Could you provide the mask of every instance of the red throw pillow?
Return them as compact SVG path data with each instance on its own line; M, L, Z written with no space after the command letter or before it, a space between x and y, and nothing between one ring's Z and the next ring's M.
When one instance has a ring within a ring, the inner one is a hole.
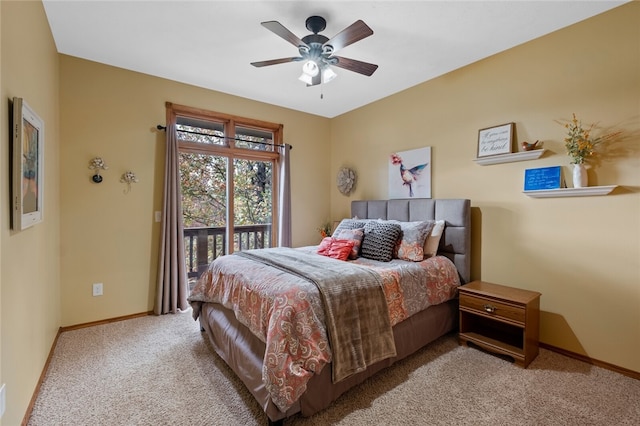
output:
M349 259L357 259L359 254L360 248L364 235L364 228L357 228L355 229L349 229L339 230L332 236L335 238L345 240L351 240L355 243L349 256Z
M320 244L317 251L319 254L330 257L340 260L347 260L354 246L355 242L351 240L347 240L337 239L329 237L325 237Z
M329 255L329 251L332 244L332 240L334 240L330 237L324 237L317 249L318 254L324 255L327 256Z
M355 242L351 240L334 239L330 249L330 253L329 256L340 260L347 260L353 249Z

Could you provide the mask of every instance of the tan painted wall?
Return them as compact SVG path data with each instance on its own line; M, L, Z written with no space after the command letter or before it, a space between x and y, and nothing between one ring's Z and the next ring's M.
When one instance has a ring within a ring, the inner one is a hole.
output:
M294 245L307 245L317 242L315 229L329 217L329 142L329 120L323 118L137 73L61 55L61 147L62 255L62 325L65 326L153 310L160 225L153 220L154 212L162 209L162 178L164 167L164 133L155 129L156 124L165 124L165 101L283 124L285 142L292 145L293 241ZM104 180L99 184L92 183L88 163L95 156L102 156L110 168L102 173ZM124 194L125 185L119 182L121 174L128 169L133 170L139 179L128 194ZM96 282L104 283L104 296L92 298L91 285Z
M355 194L348 198L331 190L332 219L347 216L351 199L387 198L389 153L427 146L432 147L432 197L437 198L471 198L473 208L473 278L541 291L541 340L546 343L640 372L640 170L640 3L635 2L515 48L341 116L332 120L331 175L344 165L356 168L359 180ZM569 161L562 143L566 130L554 120L570 119L573 111L587 123L598 122L604 127L624 131L623 141L611 146L589 173L590 185L620 185L613 195L596 197L532 199L522 193L524 169L560 165L570 182ZM515 121L518 146L521 141L542 140L548 152L540 160L488 166L475 164L478 129Z
M147 311L152 309L159 228L153 221L153 212L160 209L164 135L153 128L164 121L166 101L285 124L285 141L294 145L292 154L293 229L295 246L318 242L315 228L327 220L345 216L351 199L386 197L388 156L392 151L433 146L433 197L469 197L473 203L474 277L541 291L543 315L541 337L544 342L640 372L637 354L640 350L640 123L639 4L635 2L331 120L57 54L40 2L0 2L0 43L1 115L8 117L8 98L23 96L46 121L46 221L20 234L9 231L7 172L0 175L0 383L7 383L7 408L3 424L19 424L59 327ZM625 131L625 142L612 148L590 175L592 184L621 184L613 195L602 197L547 199L530 199L521 193L524 168L569 164L561 143L565 130L553 121L569 117L575 111L587 122L595 121ZM518 141L541 139L550 152L538 161L481 167L474 163L478 128L515 121ZM357 169L360 181L353 197L342 197L335 188L335 173L343 164ZM88 162L95 155L104 156L109 166L102 185L91 184ZM127 169L133 169L141 179L126 196L119 177ZM0 120L0 164L8 164L8 132ZM105 295L96 299L91 296L92 282L104 282ZM31 28L28 38L13 36L24 28Z
M20 424L52 345L60 323L60 203L59 198L58 57L41 2L4 2L0 5L2 41L1 49L0 128L0 285L1 302L0 309L0 343L2 348L0 358L0 383L6 383L6 411L2 419L3 424L10 425ZM8 130L9 102L14 96L23 98L45 122L44 141L44 222L20 232L11 231L9 213L9 134Z

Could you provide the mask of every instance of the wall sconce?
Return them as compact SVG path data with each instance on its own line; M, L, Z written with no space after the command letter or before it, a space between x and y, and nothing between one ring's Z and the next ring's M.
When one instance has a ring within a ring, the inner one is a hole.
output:
M100 170L107 170L108 168L104 160L100 157L96 157L91 160L88 169L94 170L95 174L93 175L92 180L95 183L101 183L103 179L100 174Z
M127 184L127 188L123 191L126 194L130 192L132 183L138 183L138 179L133 171L126 171L121 177L120 182L125 183Z

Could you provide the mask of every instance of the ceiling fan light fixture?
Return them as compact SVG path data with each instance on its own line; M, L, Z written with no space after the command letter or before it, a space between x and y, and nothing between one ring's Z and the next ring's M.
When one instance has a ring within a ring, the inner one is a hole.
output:
M324 83L327 83L331 81L337 77L337 75L330 67L326 67L323 71L322 74L322 78Z
M310 61L305 62L302 69L304 75L305 74L306 74L311 77L317 76L320 70L316 62L312 60L308 60Z
M313 83L313 79L311 75L308 74L303 71L299 78L299 80L307 84L307 85L311 85Z

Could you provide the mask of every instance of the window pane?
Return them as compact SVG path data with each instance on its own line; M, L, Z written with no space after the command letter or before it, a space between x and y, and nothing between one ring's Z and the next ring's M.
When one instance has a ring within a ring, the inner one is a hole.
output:
M235 143L236 147L255 150L273 151L273 134L272 132L256 129L246 127L236 126Z
M273 162L253 161L241 159L234 159L234 166L234 251L238 251L259 248L267 248L271 246L272 202L273 176Z
M199 120L191 118L178 117L176 127L178 140L181 141L192 142L205 144L228 145L226 140L224 137L224 124L215 122Z
M215 258L225 254L226 212L227 199L226 190L226 174L228 160L224 157L200 154L180 153L180 165L185 244L185 255L189 277L193 278L199 276Z

